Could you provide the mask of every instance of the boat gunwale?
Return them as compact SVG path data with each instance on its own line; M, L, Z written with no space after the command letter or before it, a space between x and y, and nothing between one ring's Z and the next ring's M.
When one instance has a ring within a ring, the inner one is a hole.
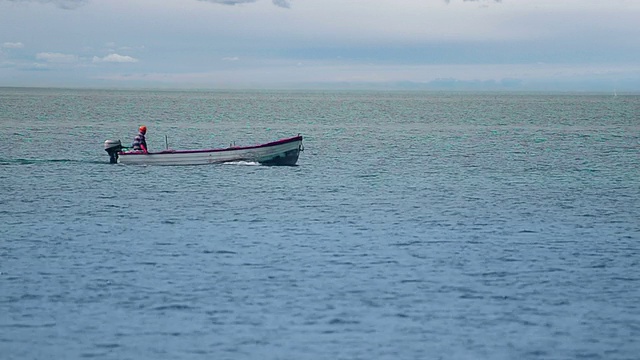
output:
M303 137L300 135L298 135L293 137L280 139L272 142L255 145L233 147L213 149L180 150L165 150L157 152L149 152L145 153L141 151L132 151L124 152L122 151L118 153L120 156L139 155L158 155L181 154L206 153L219 152L225 152L256 149L275 146L289 143L297 141L302 141Z

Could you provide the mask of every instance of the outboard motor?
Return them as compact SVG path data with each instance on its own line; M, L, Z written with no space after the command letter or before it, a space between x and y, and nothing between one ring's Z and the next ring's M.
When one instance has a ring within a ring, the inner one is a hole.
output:
M110 163L113 164L117 163L118 158L118 154L123 148L120 140L106 140L104 144L105 150L108 153L110 157Z

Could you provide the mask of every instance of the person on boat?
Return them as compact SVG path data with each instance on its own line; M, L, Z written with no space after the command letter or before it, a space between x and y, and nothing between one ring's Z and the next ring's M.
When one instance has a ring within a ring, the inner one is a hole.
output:
M134 141L132 145L133 150L141 150L147 153L147 145L145 135L147 130L146 126L142 125L143 126L140 126L138 135L134 138Z

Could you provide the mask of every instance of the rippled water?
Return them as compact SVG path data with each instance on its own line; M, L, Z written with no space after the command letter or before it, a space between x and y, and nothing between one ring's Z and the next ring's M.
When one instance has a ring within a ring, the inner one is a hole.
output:
M106 91L0 88L0 354L3 359L70 359L90 357L119 359L637 359L640 352L640 96L346 92L216 92ZM305 147L297 167L272 167L241 164L176 167L110 165L101 144L107 139L131 141L140 123L150 128L147 138L151 149L164 149L166 134L170 147L179 149L254 144L302 133Z

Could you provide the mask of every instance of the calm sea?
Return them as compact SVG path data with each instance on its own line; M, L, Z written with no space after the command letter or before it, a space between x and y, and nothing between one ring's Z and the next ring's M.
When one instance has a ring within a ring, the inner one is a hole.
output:
M12 359L639 359L640 351L640 96L544 94L385 92L228 92L116 91L0 88L0 359ZM296 167L267 167L249 163L176 167L110 165L102 144L107 139L120 139L128 146L142 123L149 128L147 140L151 149L186 149L252 145L302 133L305 148Z

